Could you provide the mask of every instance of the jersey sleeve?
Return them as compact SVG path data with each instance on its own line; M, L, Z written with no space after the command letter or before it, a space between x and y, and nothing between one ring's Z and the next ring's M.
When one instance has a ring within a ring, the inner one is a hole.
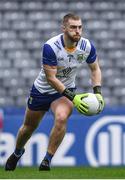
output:
M43 64L52 66L56 66L57 64L57 59L55 54L53 50L49 44L44 44L43 49L42 55L43 53L42 58L42 60Z
M96 50L93 44L91 42L90 45L91 43L91 48L90 53L86 61L88 63L93 63L96 59Z

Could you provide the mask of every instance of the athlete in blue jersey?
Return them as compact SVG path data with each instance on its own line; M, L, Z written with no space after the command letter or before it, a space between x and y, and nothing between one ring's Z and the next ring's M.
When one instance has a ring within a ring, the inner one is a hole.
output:
M16 147L14 152L8 159L5 166L5 170L14 170L16 167L18 161L25 151L24 147L26 143L31 136L34 131L38 126L41 120L50 107L52 111L55 119L55 122L50 134L49 144L48 145L47 152L39 167L39 170L50 170L50 166L51 160L59 146L62 141L66 131L66 126L68 118L71 114L74 106L76 107L79 112L83 114L87 114L88 110L88 105L81 100L82 98L87 96L87 93L80 94L76 94L75 91L76 88L75 83L76 72L79 65L86 62L90 70L93 90L97 97L101 105L98 113L102 111L104 104L103 98L101 94L101 71L99 66L95 48L91 42L87 39L81 37L82 31L82 22L80 17L76 15L72 14L68 14L64 16L62 24L62 29L63 33L56 36L52 38L45 43L43 48L42 63L41 70L33 85L28 102L23 125L19 130L16 143Z

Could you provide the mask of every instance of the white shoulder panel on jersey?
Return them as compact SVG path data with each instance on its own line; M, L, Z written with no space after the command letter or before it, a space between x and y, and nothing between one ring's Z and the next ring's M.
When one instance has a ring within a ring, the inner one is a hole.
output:
M45 44L46 44L50 45L53 50L56 55L58 51L61 50L62 46L61 39L61 35L63 34L60 34L48 40Z
M91 50L91 45L89 40L85 38L81 37L81 38L78 44L79 49L83 51L84 52L88 53L88 56Z

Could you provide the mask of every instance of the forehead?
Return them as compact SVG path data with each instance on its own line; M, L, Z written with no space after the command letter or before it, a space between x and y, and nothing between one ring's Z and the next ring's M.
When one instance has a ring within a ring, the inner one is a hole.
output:
M78 26L82 25L82 23L81 19L77 20L69 19L68 21L68 25L73 25Z

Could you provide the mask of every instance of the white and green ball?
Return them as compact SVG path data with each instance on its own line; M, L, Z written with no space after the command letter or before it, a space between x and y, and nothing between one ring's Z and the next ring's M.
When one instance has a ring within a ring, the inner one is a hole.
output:
M83 102L84 100L85 104L86 102L89 107L89 112L88 110L87 114L84 114L88 116L96 115L98 113L99 107L99 102L95 94L91 93L87 93L88 95L89 96L82 99Z

